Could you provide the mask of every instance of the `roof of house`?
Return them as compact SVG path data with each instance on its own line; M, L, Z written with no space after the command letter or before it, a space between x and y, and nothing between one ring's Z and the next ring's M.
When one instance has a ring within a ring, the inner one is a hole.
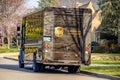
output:
M99 10L96 10L96 9L92 3L92 7L94 8L95 12L92 17L93 20L96 16ZM79 7L83 8L87 8L90 3L92 0L89 0L89 2L85 4L84 4L81 6Z
M97 9L92 17L93 20L96 16L99 10L98 11Z
M90 3L91 2L93 1L91 0L89 0L89 2L79 7L84 8L86 8ZM96 9L92 3L93 8L96 10Z
M80 3L84 5L90 3L88 2L92 1L94 7L97 11L98 7L97 2L99 0L58 0L60 1L62 5L60 6L65 6L70 7L70 4L74 4L69 2L72 1L74 2L75 1Z

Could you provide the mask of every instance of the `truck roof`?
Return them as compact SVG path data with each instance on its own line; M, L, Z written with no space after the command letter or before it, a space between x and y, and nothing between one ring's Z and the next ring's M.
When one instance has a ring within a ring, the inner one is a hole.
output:
M55 9L64 10L73 9L77 9L79 8L71 8L58 7L46 7L44 8L40 9L42 8L38 9L36 9L36 10L30 13L29 13L22 18L24 18L31 15L36 13L39 12L49 10L47 11L52 10L57 10ZM80 8L79 9L83 10L87 10L86 11L92 12L92 10L88 8Z

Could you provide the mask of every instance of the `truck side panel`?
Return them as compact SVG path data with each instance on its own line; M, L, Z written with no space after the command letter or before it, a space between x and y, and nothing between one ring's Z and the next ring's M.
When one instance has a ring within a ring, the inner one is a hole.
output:
M52 11L46 11L48 10L44 11L44 26L43 39L43 60L48 60L53 61L53 51L52 53L53 49L53 38L54 34L53 36L54 30L54 12Z
M33 59L33 53L37 53L38 57L39 55L41 59L42 57L40 56L43 56L39 53L39 49L43 48L42 47L42 41L43 37L42 39L43 33L43 17L44 19L43 15L43 11L39 11L39 12L29 15L25 17L25 28L24 33L25 35L24 39L25 37L25 42L23 47L24 49L24 59L26 63L30 61L30 63Z

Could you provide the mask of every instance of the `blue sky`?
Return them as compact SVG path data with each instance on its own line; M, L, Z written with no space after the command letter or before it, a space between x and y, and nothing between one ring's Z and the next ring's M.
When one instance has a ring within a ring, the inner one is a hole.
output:
M25 0L25 4L26 2L25 6L28 8L33 8L38 6L38 5L37 1L39 0Z

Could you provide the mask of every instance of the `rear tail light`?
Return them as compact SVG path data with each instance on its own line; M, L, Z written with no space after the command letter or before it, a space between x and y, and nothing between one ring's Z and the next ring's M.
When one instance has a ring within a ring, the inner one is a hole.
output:
M85 51L89 51L89 47L87 47L86 46Z
M49 60L45 58L44 61L46 63L50 62L49 61Z
M87 47L85 49L85 64L88 65L90 64L90 49L91 48Z
M48 49L48 43L45 43L45 49Z

